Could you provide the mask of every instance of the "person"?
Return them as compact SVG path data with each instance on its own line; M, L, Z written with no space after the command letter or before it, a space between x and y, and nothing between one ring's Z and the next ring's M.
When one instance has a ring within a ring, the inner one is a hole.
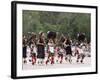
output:
M60 63L62 63L63 59L63 55L65 52L64 48L62 47L64 46L59 46L58 53L58 58L57 63L60 59Z
M39 34L39 38L37 42L37 52L38 64L43 64L45 56L45 36L43 32L40 32Z
M72 62L71 58L72 54L71 46L71 42L69 38L66 38L63 44L66 52L66 55L65 60L67 60L71 63Z
M54 43L52 39L49 39L48 46L48 54L49 52L48 57L46 61L46 64L48 64L48 62L52 61L51 62L51 64L54 64L54 52L55 54L54 50L55 52ZM50 59L51 57L51 60Z
M63 33L59 39L59 43L58 44L62 46L63 46L63 44L65 40L65 35L64 37Z
M37 38L36 34L33 32L30 34L30 36L28 40L28 44L31 49L32 44L36 44Z
M26 59L27 57L27 40L24 35L23 40L23 55L24 63L27 63Z
M85 51L85 46L80 46L80 44L77 48L77 53L78 51L77 58L76 62L81 62L82 64L85 57L85 54L84 49Z
M37 57L37 51L35 46L36 45L32 46L31 50L32 60L32 64L33 66L36 62L36 58L37 60L36 55Z
M57 35L56 32L52 31L48 31L47 33L47 37L48 41L50 39L52 39L54 43L56 43L56 39Z
M79 45L84 42L85 42L86 38L85 33L81 33L83 32L79 33L78 32L77 37Z

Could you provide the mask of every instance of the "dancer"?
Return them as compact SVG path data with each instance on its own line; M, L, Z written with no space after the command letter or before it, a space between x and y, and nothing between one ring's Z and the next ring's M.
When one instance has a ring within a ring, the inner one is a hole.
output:
M65 52L65 51L63 47L64 46L59 46L58 53L58 58L57 62L58 62L58 60L61 64L63 60L63 56ZM59 61L59 60L60 60L61 61Z
M45 37L43 32L40 32L39 34L39 38L37 42L37 52L38 64L43 64L45 56Z
M71 43L71 42L69 38L66 38L63 44L65 48L66 53L66 57L65 60L68 60L71 64L72 61L71 56L72 56Z
M49 39L48 46L48 57L46 63L47 65L49 61L50 62L52 63L50 64L54 64L54 52L55 54L54 49L54 45L55 47L53 40L51 39ZM50 58L51 58L51 59L50 60Z
M78 51L77 56L77 61L75 62L79 62L83 63L84 57L85 59L85 54L84 49L85 51L85 46L80 46L80 44L77 48L77 53Z
M33 66L36 62L37 57L36 59L37 53L36 46L32 46L31 50L32 60L32 64Z

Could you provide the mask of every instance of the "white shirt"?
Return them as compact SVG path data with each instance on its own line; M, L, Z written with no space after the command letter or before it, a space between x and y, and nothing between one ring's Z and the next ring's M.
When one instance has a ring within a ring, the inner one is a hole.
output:
M50 46L49 48L51 53L54 53L54 47Z

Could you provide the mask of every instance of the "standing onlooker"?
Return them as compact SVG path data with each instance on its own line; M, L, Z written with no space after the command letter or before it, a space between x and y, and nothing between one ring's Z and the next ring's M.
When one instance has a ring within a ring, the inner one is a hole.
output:
M25 36L23 36L23 45L22 43L23 47L23 55L24 63L28 62L26 61L27 53L27 40Z

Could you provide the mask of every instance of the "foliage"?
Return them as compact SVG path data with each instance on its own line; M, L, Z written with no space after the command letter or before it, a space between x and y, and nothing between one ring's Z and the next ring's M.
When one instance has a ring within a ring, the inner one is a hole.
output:
M59 33L59 34L63 34L62 33L67 36L69 36L73 39L76 38L77 33L82 32L84 32L85 33L88 40L90 40L90 37L91 33L90 35L91 31L90 33L91 29L91 20L90 22L91 15L88 13L77 13L61 12L56 12L40 11L35 11L27 10L23 10L23 34L27 34L27 32L32 32L39 33L41 31L45 32L46 34L48 30L49 31L55 31Z

